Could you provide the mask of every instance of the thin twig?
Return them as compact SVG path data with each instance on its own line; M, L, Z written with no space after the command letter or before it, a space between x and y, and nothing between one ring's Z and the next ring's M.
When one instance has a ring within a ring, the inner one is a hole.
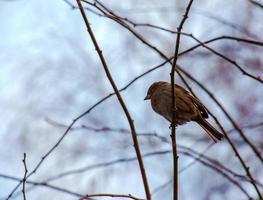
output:
M104 197L119 198L126 198L136 200L143 200L145 199L134 197L133 195L129 194L128 195L122 194L112 194L106 193L103 193L99 194L94 194L86 195L78 200L86 200L92 197Z
M125 128L117 128L106 126L99 127L95 127L83 124L84 125L76 126L71 128L71 131L82 130L82 129L87 130L89 130L95 132L116 132L126 134L130 134L130 130ZM160 135L154 132L138 132L137 135L139 136L143 136L156 137L160 139L161 140L165 140L167 143L166 138L166 137ZM242 129L255 129L263 126L263 122L261 121L257 122L254 122L250 124L247 124L239 127ZM46 121L48 123L54 126L55 126L63 128L68 127L68 125L58 122L55 121L51 119L47 118ZM238 131L234 128L227 130L228 135L235 131Z
M53 190L62 192L79 198L83 196L83 195L80 194L72 191L68 190L67 189L52 185L45 182L41 182L31 181L27 180L26 183L34 186L39 186L48 188ZM21 179L16 177L3 174L0 174L0 177L3 178L16 181L19 182L21 182Z
M250 3L262 9L263 9L263 4L262 4L257 1L253 0L249 0Z
M198 39L195 36L194 37L192 33L191 36L191 37L204 47L216 55L222 58L230 63L240 70L243 74L244 75L249 77L261 83L263 83L263 81L260 76L257 76L257 77L246 71L235 61L222 54L210 47L205 44Z
M143 162L141 155L139 144L137 138L136 132L133 120L131 117L129 112L122 98L114 81L109 70L101 50L98 44L91 28L89 24L89 22L82 5L80 1L81 0L76 0L80 9L81 14L85 23L88 32L94 45L102 64L110 83L113 88L119 102L126 116L129 123L133 140L134 146L138 160L141 173L144 185L145 192L147 200L151 200L151 196L149 187L145 170Z
M68 5L69 5L72 10L79 9L78 6L76 6L68 0L62 0ZM103 17L104 17L104 16L97 12L88 7L84 7L84 9L98 16Z
M154 195L168 186L174 182L172 181L174 180L170 179L169 180L162 184L158 186L152 190L152 195Z
M50 181L56 180L61 177L67 175L86 172L86 171L94 169L97 169L101 167L105 167L117 164L129 162L138 160L135 156L130 158L123 158L114 160L107 162L91 165L84 168L61 173L61 174L40 183L38 182L27 181L28 184L31 184L35 186L43 186L60 191L70 194L77 195L80 197L83 197L84 195L79 196L80 194L75 193L64 189L53 186L47 183ZM231 177L226 173L229 173L236 177L234 173L229 169L223 166L218 166L217 163L210 158L207 157L186 147L180 145L179 148L180 148L179 153L183 153L186 154L195 160L196 160L202 164L202 165L207 166L222 175L231 182L233 182ZM162 151L156 151L147 153L142 156L145 157L150 157L155 156L164 155L172 153L172 151L170 150L164 150ZM8 179L20 181L20 179L16 179L12 177L6 175L0 174L0 177L6 178ZM234 184L240 188L242 188L241 190L244 191L242 186L238 183ZM181 172L181 170L180 169L181 174L184 170L185 171L183 167ZM242 175L238 175L239 178ZM247 179L243 179L241 180L245 180Z
M188 14L190 10L193 0L190 0L187 7L186 8L185 13L177 29L178 34L177 34L175 46L174 57L171 69L170 76L172 97L171 95L172 101L172 106L171 108L172 112L171 135L173 154L173 169L174 167L173 176L174 180L173 189L173 198L174 200L178 200L178 173L178 158L177 151L176 132L176 124L175 126L176 110L175 91L175 86L174 88L175 80L175 74L177 63L178 56L179 52L180 39L181 31L185 22L188 17Z
M22 188L23 200L26 200L26 192L25 188L26 182L27 173L28 171L26 163L26 153L24 153L23 160L22 160L24 167L24 176L22 180Z

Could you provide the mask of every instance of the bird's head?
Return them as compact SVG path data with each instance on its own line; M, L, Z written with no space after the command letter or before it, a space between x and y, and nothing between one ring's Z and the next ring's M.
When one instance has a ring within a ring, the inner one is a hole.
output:
M158 81L160 82L155 82L149 87L146 97L145 96L144 100L150 100L154 92L159 88L160 88L160 86L168 84L166 83L168 82Z

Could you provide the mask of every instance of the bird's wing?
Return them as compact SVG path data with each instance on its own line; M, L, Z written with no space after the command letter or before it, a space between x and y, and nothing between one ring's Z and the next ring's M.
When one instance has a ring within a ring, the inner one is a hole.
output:
M206 108L205 107L197 97L191 96L191 98L194 104L196 105L200 112L202 117L204 118L208 118L208 114Z
M198 98L193 96L189 94L189 92L182 87L179 86L175 84L176 91L177 90L178 90L186 94L187 94L187 96L191 99L194 104L198 109L200 112L202 117L204 118L208 118L208 114L206 109L205 107Z

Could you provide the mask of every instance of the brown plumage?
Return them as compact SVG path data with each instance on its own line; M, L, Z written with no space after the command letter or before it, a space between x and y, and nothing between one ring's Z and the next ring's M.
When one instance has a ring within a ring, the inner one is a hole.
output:
M205 107L200 101L200 100L195 97L190 95L188 91L187 91L179 85L175 84L175 101L176 105L175 116L175 125L181 125L187 123L185 122L193 121L197 122L215 142L222 139L224 136L204 119L209 117ZM156 82L152 84L148 90L147 95L144 100L150 99L152 107L154 111L162 116L169 121L172 122L172 109L171 111L172 103L172 96L171 85L170 83L159 81L161 82Z

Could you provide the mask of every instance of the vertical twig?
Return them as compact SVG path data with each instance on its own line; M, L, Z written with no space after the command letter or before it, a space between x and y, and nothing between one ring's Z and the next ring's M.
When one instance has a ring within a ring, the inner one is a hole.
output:
M24 153L24 156L22 161L24 166L24 176L22 180L22 188L23 200L26 200L26 194L25 187L27 174L28 170L27 171L26 158L26 153Z
M172 122L171 127L172 127L171 131L171 135L173 154L173 160L174 170L173 179L174 177L173 198L174 200L178 200L178 160L176 139L176 135L175 116L176 107L175 96L174 79L175 73L177 60L179 52L180 38L180 33L183 27L184 22L185 22L188 17L188 14L190 9L193 2L193 0L190 0L186 9L185 13L181 22L180 23L178 28L177 29L177 35L175 47L174 58L170 74L171 79L172 97Z
M145 171L143 162L137 137L135 128L134 123L126 106L113 79L107 65L101 50L98 44L91 28L89 22L82 5L80 1L81 0L76 0L80 10L82 16L86 26L88 32L97 52L102 64L106 74L113 88L119 102L126 116L129 123L133 140L134 146L139 164L140 169L143 181L145 192L147 200L151 200L151 196L150 191L148 184L146 173Z
M174 177L173 198L174 200L178 200L178 159L176 141L176 136L175 117L176 105L175 98L174 79L174 75L175 73L177 60L179 52L180 38L181 34L180 34L184 24L188 16L193 0L190 0L186 9L182 20L180 23L178 28L177 29L177 35L176 39L174 55L174 59L172 65L170 76L171 76L172 94L172 119L172 128L171 133L172 145L173 153Z

